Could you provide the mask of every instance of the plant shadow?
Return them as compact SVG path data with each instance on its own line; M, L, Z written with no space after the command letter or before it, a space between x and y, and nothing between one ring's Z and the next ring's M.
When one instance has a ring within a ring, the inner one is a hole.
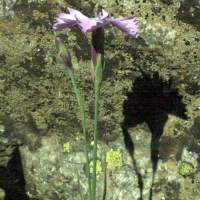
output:
M163 133L164 126L168 119L168 114L175 115L183 119L187 120L186 109L186 105L182 101L183 96L178 93L178 89L172 89L172 83L173 79L171 77L167 82L160 76L158 72L154 72L152 76L146 73L140 68L142 76L136 78L133 84L131 92L127 92L128 99L124 102L123 106L123 110L124 120L121 126L123 132L125 145L132 159L134 169L136 172L138 179L138 183L140 190L140 200L144 199L143 198L143 191L144 185L142 176L136 162L134 158L134 143L128 130L128 129L136 126L141 123L146 122L150 130L152 135L151 144L151 158L152 166L153 170L152 183L150 190L149 200L153 199L152 198L153 188L157 166L159 158L159 140Z

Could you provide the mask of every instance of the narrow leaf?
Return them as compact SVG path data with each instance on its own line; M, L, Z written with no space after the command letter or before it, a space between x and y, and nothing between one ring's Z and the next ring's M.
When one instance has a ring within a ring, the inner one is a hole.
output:
M77 172L77 176L78 182L79 192L81 199L81 200L85 200L83 199L82 188L81 187L79 174L77 169L76 168Z
M104 182L103 193L102 200L105 200L106 198L107 182L106 171L106 167L105 165L104 174Z

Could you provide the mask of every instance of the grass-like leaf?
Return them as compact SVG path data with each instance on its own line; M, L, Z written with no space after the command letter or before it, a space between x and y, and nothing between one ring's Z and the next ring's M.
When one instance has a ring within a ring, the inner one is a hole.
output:
M81 200L85 200L83 198L82 190L80 182L80 177L77 169L76 168L77 174L78 183L80 198L81 196Z
M107 182L106 171L106 166L105 164L104 175L104 182L103 193L102 200L105 200L106 198Z

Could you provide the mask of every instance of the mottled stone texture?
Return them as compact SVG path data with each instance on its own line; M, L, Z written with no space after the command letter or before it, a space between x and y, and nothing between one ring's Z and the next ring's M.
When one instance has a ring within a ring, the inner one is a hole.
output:
M0 178L6 180L0 183L0 199L16 194L24 199L42 199L71 200L79 198L76 168L79 172L84 195L87 194L87 181L85 171L85 163L81 123L78 106L69 77L58 56L54 44L54 36L52 32L52 26L55 22L54 18L61 12L67 12L67 7L74 8L91 17L94 16L94 10L100 12L102 8L115 17L137 16L140 28L138 39L130 37L110 25L105 27L105 58L106 66L104 73L99 108L98 158L105 168L105 154L111 149L120 151L123 156L123 165L107 172L108 184L107 199L116 200L126 200L143 198L148 199L175 199L189 200L200 199L199 185L200 179L199 163L200 143L199 131L200 99L200 50L199 46L200 34L200 6L198 0L164 0L160 1L148 0L108 0L99 2L95 1L53 0L41 1L15 0L0 0L0 115ZM90 71L90 55L91 33L83 35L77 26L70 29L58 32L68 46L71 54L75 77L84 97L85 104L89 150L91 155L93 148L91 141L93 133L94 105L94 97L93 84ZM191 175L184 177L177 173L179 159L188 162L189 154L193 156L194 171ZM100 200L103 177L102 173L98 174L97 194ZM63 144L70 142L71 152L63 152ZM129 125L123 128L128 132L123 132L121 125L125 120ZM124 109L130 111L127 119ZM183 152L187 151L188 158Z

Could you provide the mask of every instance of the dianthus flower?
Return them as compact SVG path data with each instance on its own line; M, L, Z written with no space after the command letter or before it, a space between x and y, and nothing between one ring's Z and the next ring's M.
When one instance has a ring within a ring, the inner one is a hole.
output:
M102 11L102 15L99 13L98 15L95 11L95 17L93 18L89 18L81 13L81 12L71 8L67 8L70 14L62 13L60 13L56 19L58 22L53 25L53 31L56 31L72 27L76 25L78 25L81 29L84 34L88 32L90 32L96 29L104 26L108 24L111 24L115 26L125 33L131 36L136 38L138 37L137 33L139 29L138 28L137 22L138 22L135 17L117 18L113 18L115 17L108 18L108 12L106 12L103 8Z

